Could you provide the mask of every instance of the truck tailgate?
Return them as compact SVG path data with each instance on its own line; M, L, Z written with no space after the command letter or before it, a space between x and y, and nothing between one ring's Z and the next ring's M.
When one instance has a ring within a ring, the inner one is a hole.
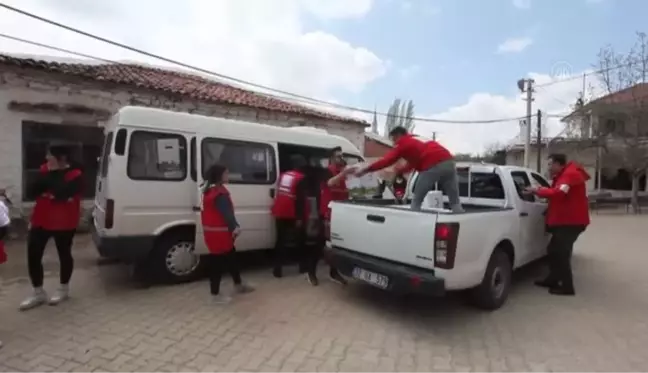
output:
M347 203L335 203L331 204L332 213L330 238L332 245L355 252L414 266L434 269L434 236L436 220L438 215L433 213L414 213L408 209L403 209Z

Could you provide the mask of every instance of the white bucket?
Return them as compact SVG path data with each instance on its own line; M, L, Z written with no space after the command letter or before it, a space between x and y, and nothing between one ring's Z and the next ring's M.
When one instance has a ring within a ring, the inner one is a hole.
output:
M428 192L423 202L423 206L430 208L442 209L443 207L443 196L442 191L431 191L429 192Z

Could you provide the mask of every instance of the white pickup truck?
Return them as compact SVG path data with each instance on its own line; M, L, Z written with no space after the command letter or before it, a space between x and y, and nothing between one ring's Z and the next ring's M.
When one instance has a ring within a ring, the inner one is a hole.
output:
M394 200L380 199L333 202L331 225L326 255L341 273L382 289L402 293L419 293L438 296L450 291L470 289L475 305L485 309L497 309L505 303L510 289L513 270L544 256L549 237L545 230L544 219L546 201L522 193L523 188L529 186L549 186L548 182L539 174L526 168L483 164L458 164L459 190L465 213L454 213L444 208L425 208L419 212L410 211L408 205L397 205ZM408 196L416 186L417 175L413 175L408 185ZM443 199L447 207L447 196Z

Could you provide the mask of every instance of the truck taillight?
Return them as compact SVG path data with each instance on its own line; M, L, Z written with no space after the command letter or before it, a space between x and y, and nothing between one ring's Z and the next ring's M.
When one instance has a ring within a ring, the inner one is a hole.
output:
M452 269L454 266L457 246L459 227L459 223L441 223L436 225L435 232L434 246L435 254L435 267L446 269Z
M109 229L113 228L114 222L114 200L112 199L107 199L106 202L105 210L104 223L104 228Z

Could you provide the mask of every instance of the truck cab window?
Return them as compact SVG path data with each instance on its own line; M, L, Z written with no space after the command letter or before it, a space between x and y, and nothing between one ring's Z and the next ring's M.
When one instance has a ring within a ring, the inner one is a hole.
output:
M518 196L523 200L529 202L535 202L535 197L532 195L523 193L524 189L531 186L531 182L526 171L512 171L511 175L515 185Z

